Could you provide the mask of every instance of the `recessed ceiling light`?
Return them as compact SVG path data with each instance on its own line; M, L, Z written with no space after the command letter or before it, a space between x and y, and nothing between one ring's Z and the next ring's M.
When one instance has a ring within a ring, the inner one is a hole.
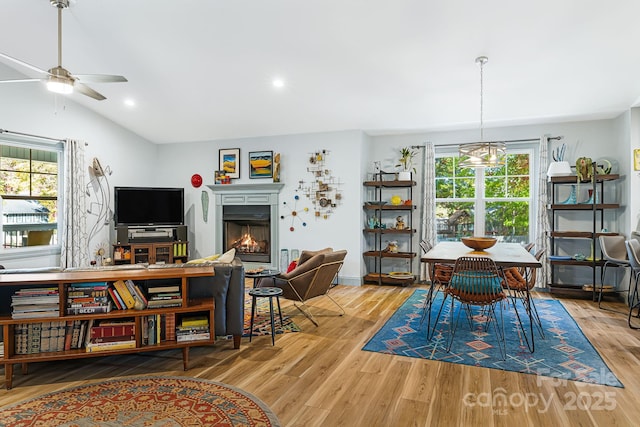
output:
M274 79L272 83L274 87L279 88L285 87L284 86L285 82L281 79Z
M129 107L131 107L135 106L135 101L132 99L125 99L124 104Z

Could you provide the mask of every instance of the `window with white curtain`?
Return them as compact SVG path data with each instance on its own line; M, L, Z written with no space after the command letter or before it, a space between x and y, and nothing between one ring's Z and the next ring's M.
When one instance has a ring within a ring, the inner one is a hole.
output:
M61 186L61 167L63 144L43 142L26 138L10 138L3 135L0 139L0 196L2 203L0 221L2 236L2 250L6 251L31 246L58 246L58 229L60 211L58 197Z
M506 242L526 243L532 240L530 225L533 220L533 211L535 207L533 198L534 192L533 148L516 148L508 150L505 161L505 165L493 168L459 168L459 158L457 152L441 152L436 154L435 164L437 241L458 240L464 236L492 236Z

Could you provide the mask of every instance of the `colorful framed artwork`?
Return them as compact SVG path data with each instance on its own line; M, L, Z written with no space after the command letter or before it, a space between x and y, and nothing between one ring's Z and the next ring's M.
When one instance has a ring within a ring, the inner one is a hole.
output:
M634 154L633 158L634 162L634 171L640 171L640 149L634 149L633 155Z
M249 152L250 178L271 178L273 175L273 151L259 151L255 152Z
M240 178L240 148L236 148L232 149L219 149L219 170L224 171L226 175L230 178Z

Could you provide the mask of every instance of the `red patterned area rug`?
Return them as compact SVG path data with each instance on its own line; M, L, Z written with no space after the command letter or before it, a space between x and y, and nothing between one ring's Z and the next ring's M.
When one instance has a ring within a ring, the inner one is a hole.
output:
M152 427L187 426L266 426L280 426L278 419L264 403L251 394L225 384L201 379L178 377L138 377L126 379L113 380L69 389L44 395L37 398L0 408L0 425L7 427L50 426L86 427L109 426L148 426Z
M256 303L256 315L254 321L253 332L253 336L267 335L271 335L271 328L269 306L269 298L257 298ZM277 310L277 305L274 298L273 304L274 308L274 322L276 334L280 334L292 332L300 332L300 327L288 316L282 313L282 327L280 321ZM245 296L244 321L244 329L243 336L248 338L250 329L252 297L248 293L249 289L245 289Z

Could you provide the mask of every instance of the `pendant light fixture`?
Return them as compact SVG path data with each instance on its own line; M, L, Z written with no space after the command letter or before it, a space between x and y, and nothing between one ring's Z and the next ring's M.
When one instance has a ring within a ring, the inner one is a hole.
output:
M487 56L481 56L476 58L475 62L480 65L480 142L475 143L463 144L459 146L459 157L463 159L459 164L460 167L476 168L483 167L496 167L505 164L506 146L504 142L494 141L484 142L483 115L483 67L488 61Z

